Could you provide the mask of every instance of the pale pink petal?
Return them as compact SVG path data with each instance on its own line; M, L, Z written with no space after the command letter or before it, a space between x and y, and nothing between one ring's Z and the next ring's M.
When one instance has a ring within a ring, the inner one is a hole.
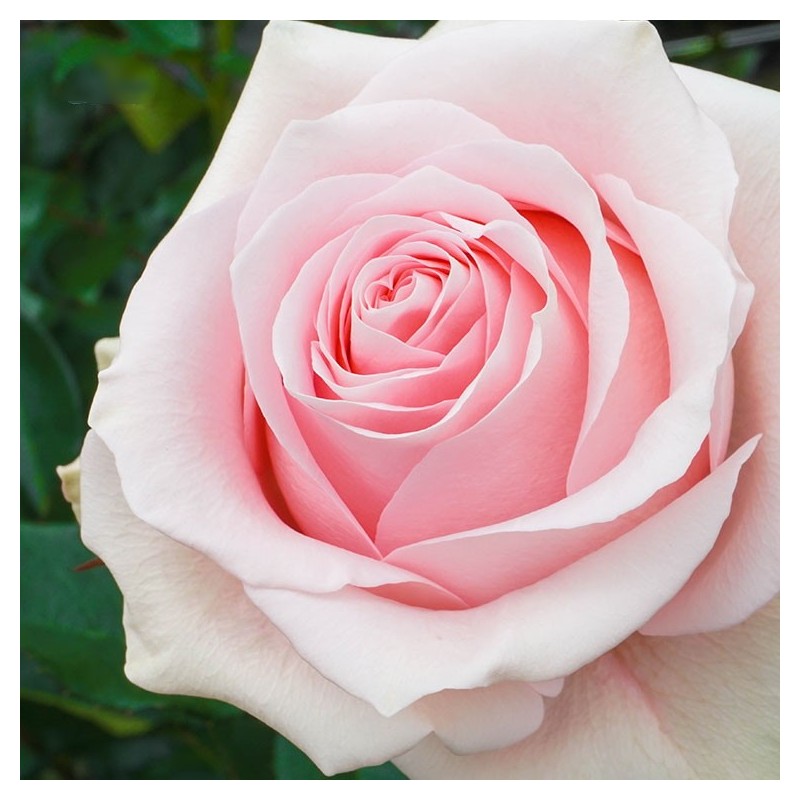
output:
M375 542L383 553L428 538L498 522L551 504L565 497L567 473L581 425L586 389L586 354L585 331L570 304L562 295L555 304L555 297L538 317L542 330L541 356L533 369L514 386L485 415L472 426L440 442L421 459L392 496L380 519ZM517 288L512 285L512 302Z
M351 588L323 596L289 591L248 588L248 595L288 637L301 655L338 685L373 704L383 714L393 714L422 697L439 690L474 688L505 680L542 681L568 675L622 642L674 596L712 547L728 511L740 468L757 444L751 440L708 477L631 532L533 586L511 593L480 607L454 612L412 608Z
M460 331L480 314L485 314L486 331L484 352L480 355L485 360L495 347L500 335L508 299L511 261L508 255L496 248L488 249L488 240L470 242L469 258L475 264L469 271L468 284L464 291L455 298L450 296L459 289L455 281L449 278L444 288L441 303L433 310L429 318L409 341L414 344L446 353L454 344ZM482 301L478 309L478 297Z
M608 172L630 182L644 201L677 212L722 248L727 240L727 221L733 199L735 176L729 150L721 132L699 111L669 63L655 28L644 22L515 22L470 27L425 41L401 55L379 72L356 98L354 104L417 98L441 99L457 104L492 124L514 139L554 146L586 178ZM653 143L658 141L658 158L654 157Z
M585 181L561 155L551 148L503 140L473 142L454 146L420 159L406 168L413 169L423 163L433 164L461 178L489 187L523 209L542 209L566 220L570 226L549 223L540 210L527 216L529 220L542 222L560 258L552 258L551 271L588 326L589 344L588 378L584 414L577 443L569 443L577 450L576 458L580 459L584 441L596 420L618 368L629 328L629 305L625 285L606 238L606 228L596 195ZM618 447L626 447L630 443L634 428ZM568 240L582 237L578 246ZM568 483L569 492L580 488Z
M485 325L482 317L443 359L437 367L421 369L406 369L396 373L383 373L378 376L357 376L375 378L370 383L346 388L330 384L336 393L336 399L309 395L296 392L287 386L287 390L301 402L356 427L375 430L383 430L372 426L367 418L359 419L359 409L375 404L380 408L390 406L406 417L403 410L426 409L447 399L457 398L480 369L482 362L476 355L482 356L485 338ZM421 430L427 426L422 425L408 430Z
M87 546L101 557L122 590L125 598L124 617L127 644L126 673L133 682L151 691L222 699L243 709L291 739L329 773L353 769L368 763L380 763L408 749L432 730L432 724L411 709L388 719L324 678L304 661L268 619L248 600L239 581L198 551L181 545L140 520L130 510L122 494L113 457L95 434L89 433L82 453L82 480L84 491L83 539Z
M439 740L453 753L466 754L500 749L516 743L528 737L541 725L544 715L544 700L533 684L521 682L500 682L490 686L466 690L447 690L422 698L413 705L413 709L429 719Z
M726 357L730 308L725 312L725 292L729 300L735 291L735 280L719 253L695 233L683 230L681 221L662 211L634 204L627 210L621 202L618 209L641 234L647 264L661 302L669 304L671 345L675 355L672 396L660 405L640 428L625 459L608 473L579 491L550 506L514 519L466 532L461 536L480 536L502 531L518 532L574 529L608 522L640 506L662 488L677 481L696 457L708 433L710 412L718 370ZM692 332L709 346L698 353L693 346ZM721 306L712 309L706 299L714 292ZM680 281L669 281L676 272L683 275ZM683 235L675 237L676 226ZM425 524L422 518L413 523Z
M426 220L396 215L375 217L354 230L347 231L326 244L301 266L293 282L280 302L272 330L273 356L287 390L308 394L314 392L314 383L310 357L315 341L328 354L336 352L340 335L348 340L339 359L358 376L409 369L423 369L441 365L442 356L410 346L388 332L362 320L363 315L350 308L350 294L359 292L361 272L380 271L381 253L399 239L403 241L409 231L422 231L435 238L438 226ZM331 295L337 296L339 304L348 306L344 313L328 307ZM343 317L352 324L346 334L338 330ZM250 268L261 284L267 277L256 276L258 252ZM321 308L316 318L308 310Z
M415 45L412 41L362 35L301 22L274 20L265 28L261 46L237 106L206 174L185 211L184 216L206 207L252 183L266 162L276 142L288 124L294 120L315 119L339 109L353 97L372 76L396 56Z
M272 353L272 324L283 297L297 277L302 267L321 246L365 219L386 214L420 215L433 208L449 207L455 212L493 219L517 216L502 198L484 189L455 180L437 170L426 168L401 180L386 176L347 176L319 181L268 219L251 242L237 257L233 265L233 288L250 383L275 437L311 476L315 472L307 448L288 412L280 375ZM315 218L315 226L308 232L306 222L309 217ZM280 264L279 270L267 269L269 263Z
M422 438L399 442L397 451L388 452L389 440L384 438L382 450L373 435L366 438L321 417L312 433L309 429L312 419L303 418L304 432L302 436L289 407L280 372L274 359L272 325L282 298L317 248L366 219L387 214L420 216L446 207L456 218L492 220L486 236L502 245L518 261L537 276L541 285L550 283L540 249L524 221L502 197L482 187L461 181L435 168L425 167L399 180L388 176L349 176L320 180L269 218L247 247L238 254L233 266L233 286L250 384L269 426L284 455L297 461L297 472L304 473L322 486L325 479L332 481L351 509L359 502L358 519L368 527L375 522L383 505L402 479L431 445ZM516 383L519 373L492 378L490 369L482 382L487 386L480 396L502 395L503 387ZM303 504L303 487L295 480L285 483L278 469L278 480L291 510ZM471 402L470 415L452 412L453 425L464 427L486 412L485 403ZM298 236L310 214L316 221L312 234ZM529 337L509 337L510 346L524 349ZM528 303L530 292L520 289L517 302ZM499 356L495 359L507 374L508 360ZM444 437L443 426L424 437ZM530 315L538 308L529 304L526 313L530 330ZM264 269L269 262L281 265L277 270ZM321 472L319 459L328 455L328 459ZM370 336L387 336L370 328ZM336 510L337 495L328 504ZM388 340L402 345L392 336Z
M296 515L310 496L316 497L313 516L322 517L320 525L307 534L367 554L372 552L371 542L350 511L332 489L313 458L297 427L288 405L281 376L273 354L273 323L283 298L305 262L323 244L351 227L348 223L336 230L331 221L327 226L319 211L335 203L349 204L371 196L397 180L386 176L349 176L315 184L305 193L273 214L249 244L236 257L231 265L232 291L249 382L276 443L275 457L281 459L275 474L289 506ZM298 228L304 228L308 212L317 218L318 223L304 240L304 247L298 247ZM291 480L282 474L289 461L294 462ZM231 287L226 286L225 291L230 295Z
M626 248L612 243L612 248L629 296L630 318L627 337L618 366L605 395L602 406L573 457L567 484L569 493L579 490L608 472L624 458L643 422L668 395L670 384L670 368L668 344L660 309L646 270L639 257ZM715 462L715 467L724 457Z
M474 20L467 21L461 20L438 20L420 39L426 40L430 39L465 28L481 25L494 24L490 21Z
M732 420L735 395L735 382L732 356L729 356L719 373L715 392L715 396L711 414L711 422L709 434L709 443L711 459L711 467L714 468L725 459L728 451Z
M709 472L708 449L703 447L684 476L655 493L646 503L610 521L571 528L525 529L523 517L516 529L511 525L490 526L419 541L394 550L384 560L427 578L444 587L450 587L471 607L497 599L504 594L532 585L625 534L672 502L704 478Z
M454 755L433 736L394 762L412 779L774 779L778 778L778 607L774 603L737 627L715 634L661 638L633 636L620 647L567 678L563 692L556 700L546 701L544 723L534 735L513 748L463 757Z
M760 432L763 436L757 452L744 470L735 496L732 513L712 554L697 571L683 592L646 627L647 633L672 634L713 630L742 621L778 590L779 520L779 287L778 94L700 70L676 68L697 101L729 137L740 177L730 232L732 246L743 269L756 288L753 303L744 331L733 353L735 389L731 442L734 447L748 436Z
M468 536L483 535L496 531L544 531L548 529L570 529L607 522L639 506L660 489L678 480L698 453L708 433L717 374L727 358L734 300L741 284L723 256L704 239L672 214L638 202L618 180L606 178L598 179L626 227L635 234L665 320L672 362L672 395L642 424L625 459L615 468L580 491L551 506L516 519L468 532ZM418 519L409 508L410 531L425 525L431 509ZM699 350L695 344L700 340L705 346Z
M268 215L316 181L328 177L366 173L393 174L420 156L451 145L478 139L502 138L502 134L492 125L452 104L428 100L377 103L367 109L360 107L341 108L321 119L310 122L295 122L288 125L258 180L240 221L239 237L242 242L248 241Z
M376 301L375 306L365 298L356 296L353 300L361 300L360 315L363 321L369 325L390 334L401 341L407 341L427 319L441 293L443 285L443 277L440 270L433 269L424 263L401 256L387 256L374 260L369 266L376 267L382 271L389 266L394 274L399 271L406 273L401 278L389 280L393 288L397 286L396 293ZM370 287L374 290L375 284Z
M429 428L419 429L400 436L381 435L378 431L346 425L330 416L312 411L311 404L302 405L300 401L294 406L295 416L319 464L367 530L374 531L388 501L409 473L436 445L495 409L496 403L519 379L525 356L524 346L530 338L532 311L536 309L540 289L526 285L534 281L520 268L516 268L512 275L512 288L503 335L487 365L443 419ZM436 506L444 513L461 501L464 489L451 484L456 474L440 482L442 496ZM561 330L556 330L553 339L553 354L559 342L567 345ZM384 540L381 532L381 548L390 548L394 539ZM401 524L400 535L418 535ZM545 315L546 310L534 313L534 317ZM427 486L428 493L436 487ZM370 411L362 408L361 415Z

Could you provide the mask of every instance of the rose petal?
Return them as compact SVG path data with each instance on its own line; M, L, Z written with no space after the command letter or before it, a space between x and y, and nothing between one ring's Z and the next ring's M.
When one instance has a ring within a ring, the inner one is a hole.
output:
M393 550L384 560L450 588L471 607L497 599L504 594L532 585L634 529L641 521L651 517L703 479L709 472L708 448L703 448L685 474L676 482L659 490L645 504L610 521L571 528L526 529L522 519L516 530L512 525L504 525L498 530L490 527L424 540Z
M779 295L778 176L779 94L695 69L677 68L680 76L705 111L723 128L730 140L741 179L731 223L731 244L748 277L755 285L754 303L742 336L734 351L735 395L731 441L733 447L754 432L763 432L763 438L751 462L743 471L730 517L715 548L679 596L646 626L646 633L671 635L718 629L742 621L778 591L779 521Z
M467 690L446 690L423 698L413 705L414 710L429 717L439 739L453 753L464 754L495 750L517 743L531 734L541 725L544 715L544 703L542 697L533 684L520 682L501 682L486 687Z
M392 174L420 156L454 144L477 139L502 138L502 134L491 124L450 103L427 100L410 100L375 104L366 109L361 107L341 108L322 119L311 122L292 122L286 128L263 172L258 179L240 222L239 238L242 243L249 240L268 215L316 181L328 177L366 173Z
M742 288L736 274L721 254L681 220L670 213L639 202L631 195L630 189L616 179L599 176L598 181L615 210L637 238L666 323L672 364L671 394L641 426L624 461L585 488L548 507L523 516L460 533L460 537L486 536L501 532L541 532L552 528L566 530L609 522L639 506L659 490L677 481L696 457L708 433L717 374L726 362L732 327L735 333L735 301ZM430 510L417 521L414 506L404 513L414 524L425 526ZM515 572L511 570L499 584L505 585ZM464 598L473 596L471 587L463 592ZM491 584L487 581L483 592L492 592ZM703 349L696 348L697 340L706 343ZM707 298L714 297L713 307Z
M300 658L282 634L248 601L239 583L206 557L167 538L132 515L121 492L113 457L94 432L89 434L82 455L82 480L88 497L82 531L85 543L105 561L124 593L127 648L126 672L130 679L151 691L212 697L236 704L294 741L326 772L333 773L382 762L408 749L434 730L460 752L501 747L525 737L541 723L541 692L551 693L547 685L505 684L476 692L446 692L428 698L389 719L378 714L371 707L330 683ZM478 724L488 712L499 722L495 725ZM337 738L338 746L330 747L330 738Z
M374 705L383 714L394 714L425 695L448 688L475 688L506 680L541 681L569 674L623 641L674 596L712 547L729 509L740 467L752 453L757 441L751 440L700 483L629 533L533 586L508 594L489 604L456 612L409 608L353 588L324 596L248 587L248 595L290 639L301 655L335 683Z
M437 169L427 166L398 180L387 176L347 176L319 181L270 217L247 247L239 253L233 266L233 286L249 379L267 423L286 456L298 460L293 475L316 476L320 466L351 508L359 507L359 520L370 528L399 482L431 446L422 436L397 441L397 449L390 454L387 449L394 444L373 434L366 437L327 417L291 417L280 372L274 360L272 323L282 298L317 247L364 220L389 213L421 216L434 209L446 208L458 217L493 220L486 229L486 238L497 241L519 263L535 275L541 287L551 285L535 236L523 227L524 221L503 198L484 188L456 179ZM476 381L481 391L464 401L472 417L455 404L441 426L425 432L425 438L445 436L445 424L464 427L486 413L483 399L502 395L504 387L515 383L519 374L508 375L510 362L500 354L495 360L503 369L499 379L487 368ZM305 494L301 483L283 481L279 472L278 479L290 509L303 506ZM313 232L298 245L298 230L303 229L310 213L317 220ZM523 349L530 337L509 337L509 347ZM517 302L528 303L530 292L520 287ZM539 307L529 305L524 312L529 330L531 315ZM280 264L279 270L265 270L264 262ZM328 202L343 211L325 214ZM533 284L535 280L520 273L519 280ZM514 357L512 367L522 359ZM360 541L353 535L353 546Z
M124 621L127 645L126 674L138 685L156 692L217 698L241 707L295 742L329 774L373 763L380 763L414 745L432 729L430 721L410 710L388 719L325 679L297 655L286 639L247 598L240 583L205 556L166 537L132 514L121 492L113 457L97 436L89 432L82 454L82 479L85 500L82 533L85 544L103 559L125 595Z
M559 231L562 237L582 236L590 258L590 269L583 269L583 252L575 253L575 248L561 246L560 252L574 257L550 265L552 274L576 306L589 331L589 360L585 411L577 446L578 453L601 408L617 369L626 339L629 321L628 299L623 281L606 239L606 230L596 194L561 154L548 147L502 140L473 142L449 147L412 163L405 169L414 169L420 164L432 164L463 179L492 189L517 206L547 210L567 220L574 228ZM576 286L585 275L588 279L585 292ZM590 316L586 307L593 309Z
M413 98L434 98L452 102L486 120L516 140L552 145L585 177L608 172L628 181L644 201L679 213L721 248L727 244L727 222L732 204L736 178L727 144L721 132L701 113L671 68L656 30L644 22L538 22L534 25L514 22L477 26L435 37L402 54L380 71L355 98L354 105ZM659 158L653 156L653 142L659 142Z
M426 40L469 27L489 24L493 24L488 21L483 21L445 20L438 20L420 39Z
M541 355L536 364L476 423L439 441L416 464L391 497L380 518L375 543L385 553L416 541L513 518L531 509L544 507L565 497L566 476L580 427L585 395L586 373L585 331L564 295L552 301L539 315L542 336ZM510 308L521 289L512 283ZM464 464L479 464L481 468L464 470Z
M628 249L612 243L611 247L626 287L629 300L630 318L625 343L615 372L602 399L602 403L573 456L567 483L569 494L578 491L610 471L624 458L641 426L659 404L668 398L670 383L669 353L662 315L647 272L640 258Z
M547 702L544 723L534 735L517 746L502 751L457 757L432 737L394 762L411 778L420 779L731 779L773 779L778 777L778 604L773 604L736 628L714 634L656 639L636 636L567 679L564 691L556 700Z

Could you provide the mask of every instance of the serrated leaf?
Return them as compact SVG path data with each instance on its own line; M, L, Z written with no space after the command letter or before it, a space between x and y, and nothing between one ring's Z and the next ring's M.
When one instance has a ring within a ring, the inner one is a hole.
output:
M59 483L55 473L55 466L71 461L77 453L84 427L78 390L73 372L58 346L44 329L31 320L22 318L20 335L21 365L21 476L23 489L31 503L40 515L45 515L59 496Z

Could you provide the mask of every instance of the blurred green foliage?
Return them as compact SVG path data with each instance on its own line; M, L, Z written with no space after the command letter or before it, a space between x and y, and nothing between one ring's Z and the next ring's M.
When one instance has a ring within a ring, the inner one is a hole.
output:
M93 557L82 545L53 468L77 455L96 382L93 348L96 339L116 335L124 303L151 250L176 220L207 166L232 111L260 41L263 23L176 21L22 22L21 33L21 511L22 778L47 778L257 778L320 779L324 777L296 747L244 713L220 702L154 695L131 685L123 676L124 645L119 591L105 568L74 571ZM754 22L655 22L673 58L777 89L779 46L777 28ZM418 37L432 24L424 21L337 21L324 24L380 35ZM349 779L402 779L395 767L386 765L337 776Z

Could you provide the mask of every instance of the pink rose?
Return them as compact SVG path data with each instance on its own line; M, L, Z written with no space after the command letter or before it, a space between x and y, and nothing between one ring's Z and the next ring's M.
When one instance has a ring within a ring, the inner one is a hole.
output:
M220 698L244 708L291 739L329 773L392 759L411 777L769 777L776 768L777 609L764 606L777 592L777 94L670 64L653 29L641 23L498 23L452 30L440 25L421 43L362 37L300 23L272 23L221 148L183 217L154 253L122 319L119 356L102 372L82 458L83 538L111 569L125 596L129 678L147 689Z

